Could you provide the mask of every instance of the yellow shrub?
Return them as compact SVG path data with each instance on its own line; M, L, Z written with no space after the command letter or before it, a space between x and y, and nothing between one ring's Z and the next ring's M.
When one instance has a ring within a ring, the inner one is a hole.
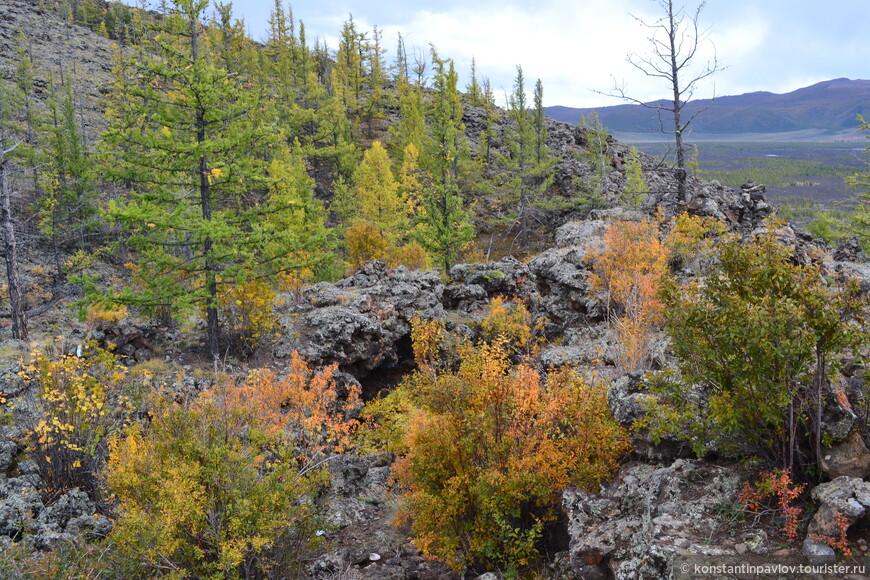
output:
M423 247L418 242L412 242L400 247L390 247L387 251L387 263L390 268L394 268L399 265L403 265L412 270L427 270L432 268L431 258Z
M117 501L119 515L111 538L124 557L140 566L144 572L158 576L169 568L179 578L291 577L313 542L321 524L314 499L328 481L323 462L346 447L356 423L347 417L359 406L359 392L353 389L341 398L330 369L315 374L294 352L286 377L269 370L254 371L244 380L221 379L218 384L195 399L183 403L156 399L149 422L114 440L106 480Z
M117 323L128 315L128 310L126 306L122 304L106 304L94 303L88 307L85 318L86 322L94 326L98 325L101 322L107 322L113 325Z
M513 365L502 338L480 346L460 345L458 366L443 365L438 358L431 358L433 337L449 338L444 332L435 333L430 325L423 325L424 337L414 342L427 357L418 360L419 370L399 387L400 397L376 409L387 414L393 406L405 418L391 418L390 429L403 428L405 453L394 470L404 492L402 515L410 523L415 543L425 554L440 558L457 571L476 566L516 571L540 558L545 529L557 519L562 488L574 484L592 490L611 475L628 446L626 434L610 416L603 386L590 384L569 370L544 377L531 365Z
M346 233L346 241L350 265L354 269L371 260L385 260L389 244L385 236L369 221L360 221L349 227Z
M93 494L97 488L96 474L107 454L107 438L125 426L133 410L133 399L137 391L136 380L129 377L126 368L119 364L113 354L89 343L83 350L82 357L71 355L54 356L42 351L32 352L32 362L23 366L21 376L37 386L37 414L27 431L27 444L45 485L45 492L50 496L77 486Z
M264 283L259 281L251 281L242 284L227 286L219 297L219 306L224 325L230 339L240 351L246 354L253 353L260 344L274 332L277 326L277 322L274 312L276 293Z
M531 315L525 305L521 302L506 301L502 296L495 296L490 302L490 309L488 314L481 324L481 334L485 341L492 342L501 337L512 350L519 354L533 354L539 347L535 338Z
M664 245L670 254L671 260L678 265L684 266L697 267L714 253L714 243L726 230L726 226L722 221L709 217L694 216L684 213L677 217L664 241Z

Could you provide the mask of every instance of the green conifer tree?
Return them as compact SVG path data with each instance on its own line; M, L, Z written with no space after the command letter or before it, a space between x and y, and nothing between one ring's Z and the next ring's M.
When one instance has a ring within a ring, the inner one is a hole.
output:
M622 203L626 208L637 209L643 200L649 192L646 182L643 176L640 154L636 147L631 146L625 164L626 183L621 196Z
M114 94L112 123L104 138L108 160L107 169L116 180L132 184L128 196L110 206L108 216L128 233L127 245L135 251L139 285L110 294L109 298L149 308L166 307L178 315L198 306L206 311L207 353L215 359L221 355L218 298L220 285L236 284L252 276L262 276L299 265L295 260L267 259L262 250L276 239L272 230L255 227L287 204L274 204L260 194L267 174L265 152L271 148L269 136L250 114L259 108L242 75L231 75L204 41L203 18L208 0L174 0L172 10L155 24L148 48L123 64L124 73L116 81L126 94ZM270 250L272 256L295 256L294 247L282 252Z
M47 162L39 180L43 194L38 201L40 230L52 241L57 274L61 275L62 269L60 247L84 249L88 244L88 236L97 229L99 218L98 212L95 169L82 133L74 93L69 81L55 87L49 102L48 126L44 129L47 134L47 146L45 152Z
M431 53L434 70L433 91L430 103L428 133L421 162L429 177L423 192L423 210L421 214L421 222L415 233L416 240L429 252L439 258L445 270L458 258L460 252L473 237L474 229L459 192L458 178L461 164L469 157L464 135L463 110L457 86L458 77L452 60L439 58L434 46Z
M523 251L529 247L529 239L530 221L536 204L541 202L540 197L552 182L552 160L547 151L545 142L546 134L541 115L540 128L537 123L537 116L528 108L522 67L518 66L514 89L509 98L508 116L514 123L506 136L510 153L501 158L501 164L507 171L509 178L505 185L507 189L505 202L516 205L516 210L510 214L517 224L519 244ZM542 89L538 86L535 99L538 104L542 101Z

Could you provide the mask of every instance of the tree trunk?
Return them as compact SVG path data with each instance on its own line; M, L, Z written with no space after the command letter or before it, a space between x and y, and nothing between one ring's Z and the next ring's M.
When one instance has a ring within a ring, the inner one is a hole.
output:
M213 254L213 240L208 235L203 243L204 273L205 277L207 330L206 347L209 357L216 362L220 357L220 330L218 314L217 269ZM211 201L210 173L207 157L204 153L200 155L198 171L199 175L200 205L203 219L208 222L212 219ZM197 144L201 147L206 143L206 111L201 105L197 108L195 123ZM198 61L198 28L199 24L195 18L190 18L191 61L196 68Z
M668 5L670 53L670 60L672 75L674 128L676 155L676 164L677 168L675 174L678 186L678 201L687 202L686 182L687 174L685 170L685 147L683 139L683 128L681 115L683 106L681 99L682 93L679 80L680 65L677 60L679 49L676 36L678 31L675 22L672 0L669 0Z
M4 256L5 260L12 322L11 327L13 339L26 339L28 335L26 319L24 310L20 284L17 271L17 251L11 209L11 188L8 181L6 152L0 148L0 229L2 229L5 248Z

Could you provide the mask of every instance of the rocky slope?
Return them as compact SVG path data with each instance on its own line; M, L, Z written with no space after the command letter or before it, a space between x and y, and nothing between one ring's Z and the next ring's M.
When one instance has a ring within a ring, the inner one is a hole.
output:
M540 355L540 367L581 366L610 382L609 403L612 414L626 426L642 415L645 386L640 375L621 376L614 361L614 339L605 321L605 305L591 295L589 279L593 253L603 247L603 234L613 221L640 220L657 213L670 217L682 211L719 219L735 232L747 234L759 229L773 210L762 195L746 193L690 178L688 204L678 202L673 172L645 156L642 164L650 192L637 210L554 211L544 222L541 251L524 262L508 255L493 261L455 265L446 273L411 271L372 261L341 281L316 284L282 297L275 313L280 327L277 340L257 356L278 368L295 349L314 365L338 364L343 383L360 382L369 397L395 384L413 365L410 332L414 317L442 320L450 329L473 338L493 296L523 300L549 341ZM649 579L668 577L675 558L688 554L732 555L797 553L795 549L779 548L771 527L732 521L741 472L736 465L689 459L687 446L679 441L654 442L642 434L635 435L633 453L618 475L596 494L568 488L563 494L564 538L546 572L547 578L596 578ZM397 502L390 483L390 456L346 456L330 463L331 490L323 499L333 528L323 533L331 543L307 568L311 576L321 578L458 579L441 564L424 559L408 540L408 529L389 524ZM32 414L33 394L15 373L19 368L11 362L2 377L2 391L15 400L15 424L0 428L0 549L22 540L37 551L105 534L112 524L90 497L76 488L46 502L35 465L22 454L23 423ZM111 43L77 26L69 25L21 0L0 0L0 70L4 79L12 80L18 28L30 39L37 67L38 98L46 98L50 72L63 70L81 82L85 123L92 139L103 125L98 102L108 80ZM862 439L849 438L860 418L838 403L831 391L824 418L837 444L826 451L826 472L831 481L813 492L818 509L809 526L819 534L832 535L841 513L855 529L866 524L870 454ZM74 353L86 335L113 347L131 363L148 360L157 352L170 360L195 357L180 342L180 331L140 321L87 329L69 321L69 313L55 311L55 324L67 334L65 348ZM581 195L581 184L590 177L588 134L578 127L549 120L549 148L559 158L552 195L568 199ZM610 167L601 189L613 200L625 185L626 145L610 139L605 153ZM826 265L828 273L847 272L870 286L870 267L855 246L842 248ZM175 390L181 395L209 387L189 365L181 366ZM859 378L843 375L840 389L855 408L866 407ZM782 240L796 248L796 260L808 259L808 240L786 226L777 231ZM483 111L467 106L464 120L472 149L478 145ZM668 364L667 344L661 340L654 351L654 367ZM830 556L830 549L812 541L803 547L806 554ZM509 127L504 116L496 127L502 137ZM39 248L32 248L31 260L39 260ZM16 354L29 345L15 344ZM44 324L43 335L56 330Z
M0 0L0 79L7 82L15 82L19 48L26 50L34 65L34 87L36 100L42 104L51 94L52 79L64 79L72 83L76 90L77 104L82 120L82 125L87 141L92 145L105 127L102 99L109 88L112 68L112 54L117 44L94 33L87 28L61 20L53 11L41 8L38 2L22 0ZM25 41L22 47L21 38Z

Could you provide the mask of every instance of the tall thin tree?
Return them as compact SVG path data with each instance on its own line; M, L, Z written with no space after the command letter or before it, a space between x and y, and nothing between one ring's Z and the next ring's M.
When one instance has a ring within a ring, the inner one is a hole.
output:
M646 55L631 54L628 58L628 62L647 76L664 79L668 84L672 97L664 102L644 102L628 94L623 87L614 87L612 94L630 102L655 110L659 116L661 132L674 135L676 162L675 173L680 201L686 202L687 160L685 138L692 121L701 111L697 111L687 117L684 110L693 97L701 81L722 70L714 49L713 56L706 60L699 61L699 52L708 40L707 30L701 28L699 22L705 2L699 4L689 13L684 6L675 6L674 0L656 0L664 15L653 22L648 22L638 17L634 17L649 33L650 52Z

